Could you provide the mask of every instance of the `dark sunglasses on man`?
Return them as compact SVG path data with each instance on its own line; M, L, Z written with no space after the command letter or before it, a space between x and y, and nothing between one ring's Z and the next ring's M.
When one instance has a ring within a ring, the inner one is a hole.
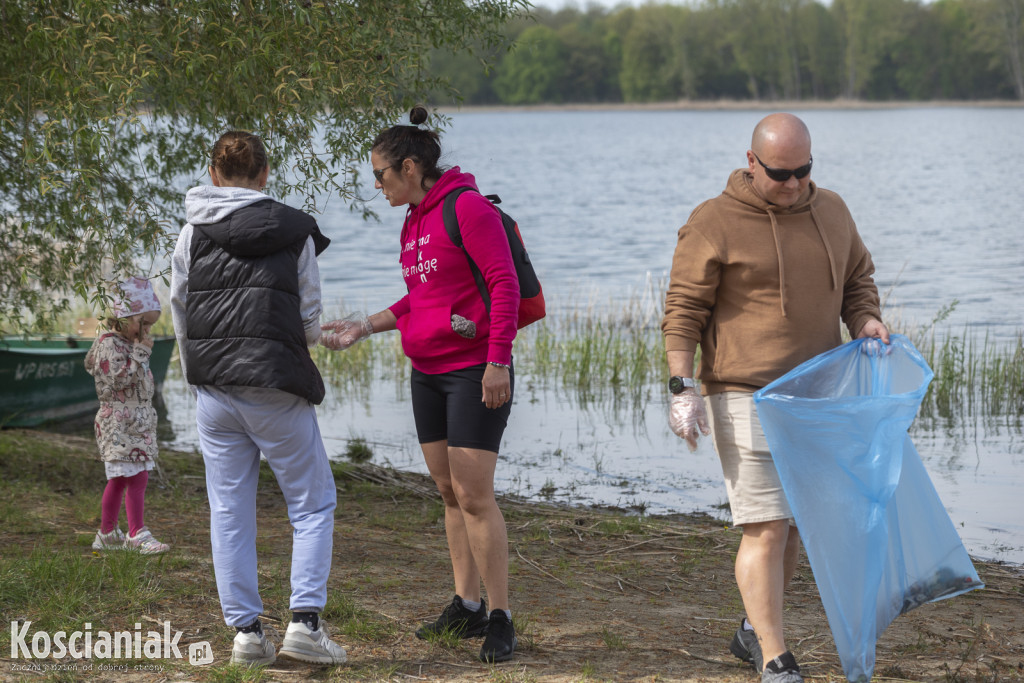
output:
M811 171L813 161L813 157L810 157L808 163L795 169L781 169L770 167L760 160L756 153L754 153L755 158L765 171L766 174L771 180L779 182L786 182L792 175L798 179L802 179L808 175Z

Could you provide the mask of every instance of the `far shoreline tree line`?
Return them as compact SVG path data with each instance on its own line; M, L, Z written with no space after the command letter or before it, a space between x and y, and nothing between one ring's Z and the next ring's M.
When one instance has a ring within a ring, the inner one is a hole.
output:
M468 53L435 53L431 62L432 75L450 79L463 104L632 103L686 100L856 100L879 101L976 100L1024 100L1024 0L831 0L696 0L686 4L657 4L609 9L597 6L550 11L539 7L510 21L503 29L512 49L492 52L490 71Z

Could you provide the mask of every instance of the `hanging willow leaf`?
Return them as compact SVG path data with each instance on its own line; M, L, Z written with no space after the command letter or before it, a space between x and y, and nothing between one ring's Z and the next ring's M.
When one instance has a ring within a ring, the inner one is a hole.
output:
M228 128L249 129L264 137L275 173L274 194L293 197L315 211L317 196L337 195L357 208L357 167L374 135L438 86L425 67L431 50L460 51L467 45L490 46L502 42L501 25L528 5L524 0L347 0L0 0L0 255L0 331L44 328L67 304L68 295L104 290L126 274L157 275L182 221L182 190L204 176L211 143Z

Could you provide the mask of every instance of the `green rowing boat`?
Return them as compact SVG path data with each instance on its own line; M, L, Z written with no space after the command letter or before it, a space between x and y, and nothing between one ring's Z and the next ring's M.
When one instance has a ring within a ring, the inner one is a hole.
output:
M98 404L93 377L85 370L84 359L93 339L71 336L64 338L37 339L18 337L0 337L0 427L30 427L48 422L72 418L97 410ZM155 337L150 364L158 392L163 382L170 362L175 340L173 336Z

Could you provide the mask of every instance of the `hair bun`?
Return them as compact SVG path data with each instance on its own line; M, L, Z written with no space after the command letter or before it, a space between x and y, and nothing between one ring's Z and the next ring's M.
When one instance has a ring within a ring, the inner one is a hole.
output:
M417 105L410 110L409 117L410 123L413 125L419 125L425 123L428 117L428 112L424 107Z
M236 130L224 133L215 144L211 154L211 164L223 178L230 179L244 178L250 180L254 180L267 165L267 159L265 149L259 137L249 132Z

